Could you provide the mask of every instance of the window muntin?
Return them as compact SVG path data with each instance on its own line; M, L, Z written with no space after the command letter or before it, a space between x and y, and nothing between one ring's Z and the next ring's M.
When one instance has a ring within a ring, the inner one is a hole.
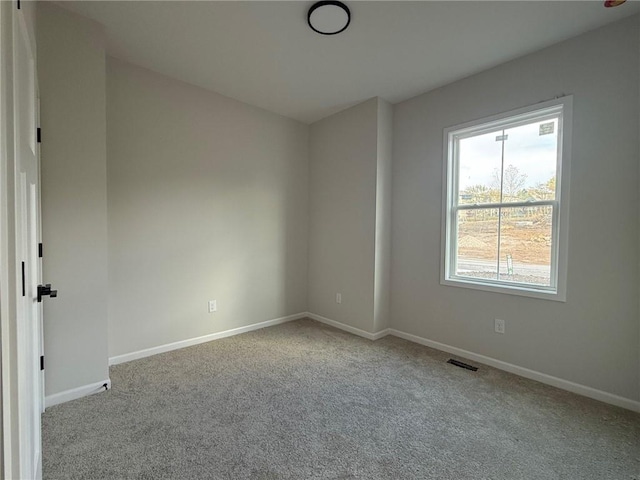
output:
M559 258L561 238L560 219L561 186L565 125L570 98L566 97L540 106L445 130L446 162L445 179L447 187L444 235L443 283L536 296L558 295L560 285L564 291L566 260Z

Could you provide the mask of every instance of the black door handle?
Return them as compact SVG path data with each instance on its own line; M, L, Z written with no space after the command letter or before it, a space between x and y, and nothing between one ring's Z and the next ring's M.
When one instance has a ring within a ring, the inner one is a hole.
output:
M37 300L38 302L42 302L42 297L47 295L53 298L57 297L57 290L52 290L51 288L51 284L48 284L44 285L39 285L37 288L37 294L38 292Z

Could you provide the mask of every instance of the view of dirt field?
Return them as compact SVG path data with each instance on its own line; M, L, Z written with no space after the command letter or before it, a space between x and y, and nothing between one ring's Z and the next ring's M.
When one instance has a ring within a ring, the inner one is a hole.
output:
M459 212L458 229L458 274L478 278L496 278L496 263L498 256L498 242L500 242L500 268L501 278L530 283L549 284L551 252L551 233L552 211L551 207L532 207L526 208L503 209L500 225L500 235L498 235L498 209L484 210L463 210Z
M506 260L506 255L510 254L515 262L542 265L549 264L551 248L551 216L549 210L549 215L527 218L503 218L501 223L500 254ZM458 226L458 251L460 257L477 259L496 260L498 253L498 217L488 220L460 219ZM473 214L479 211L468 212ZM462 211L461 216L467 213Z

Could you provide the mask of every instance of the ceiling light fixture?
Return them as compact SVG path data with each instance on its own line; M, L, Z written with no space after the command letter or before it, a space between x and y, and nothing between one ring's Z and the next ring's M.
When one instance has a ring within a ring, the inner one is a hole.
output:
M309 10L307 18L310 28L316 32L323 35L334 35L346 30L350 23L351 17L349 8L342 2L335 0L326 0L315 3Z
M626 2L626 0L607 0L603 3L606 8L610 8L618 6Z

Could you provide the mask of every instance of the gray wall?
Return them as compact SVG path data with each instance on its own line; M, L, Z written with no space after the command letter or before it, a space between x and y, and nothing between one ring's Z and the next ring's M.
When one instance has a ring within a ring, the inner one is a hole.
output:
M312 124L310 131L309 152L310 157L309 216L309 311L313 313L374 334L389 326L389 305L391 242L391 187L392 105L379 98L373 98ZM342 304L336 302L336 293L342 294Z
M308 126L108 57L107 68L109 259L109 353L110 357L306 311L307 233ZM217 299L218 311L209 315L206 302Z
M378 332L390 326L391 253L391 213L392 191L392 160L393 106L380 98L378 104L377 161L376 184L376 216L375 239L374 304L374 332Z
M309 191L309 248L308 307L311 312L368 332L373 332L374 294L376 202L378 98L374 98L312 124L310 128L309 154L310 162ZM342 295L342 304L336 304L336 295L339 291Z
M42 1L38 7L37 24L38 63L43 139L41 149L42 237L44 246L43 279L59 290L58 298L44 303L44 329L46 366L45 381L47 395L108 379L107 350L107 221L105 67L104 41L101 29L95 23Z
M632 399L640 398L638 371L639 359L638 265L639 85L638 16L526 56L394 106L392 302L393 328ZM442 194L442 132L445 127L539 102L563 94L574 94L573 156L571 176L567 302L563 303L443 286L439 283ZM506 319L506 335L493 334L495 317Z

